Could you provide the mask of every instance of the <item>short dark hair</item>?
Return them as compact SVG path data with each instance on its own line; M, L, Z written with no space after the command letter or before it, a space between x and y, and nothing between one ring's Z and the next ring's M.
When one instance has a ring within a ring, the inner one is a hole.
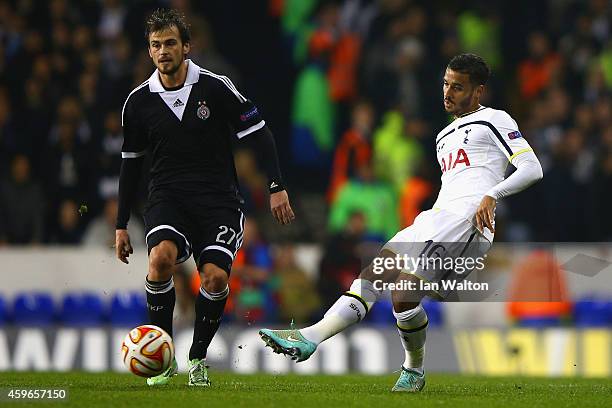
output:
M485 85L490 76L491 72L489 67L486 63L483 58L477 55L469 53L463 53L465 54L460 54L452 58L448 65L448 69L469 75L470 82L475 85Z
M182 44L183 43L189 43L191 39L190 29L189 25L185 20L185 16L177 10L171 9L158 8L148 18L145 25L145 38L148 43L151 33L166 29L170 29L173 25L178 28Z

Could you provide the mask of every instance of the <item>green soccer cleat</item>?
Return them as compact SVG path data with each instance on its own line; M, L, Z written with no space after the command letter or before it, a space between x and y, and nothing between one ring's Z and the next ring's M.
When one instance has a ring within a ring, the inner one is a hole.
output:
M299 330L292 329L288 330L279 330L263 329L259 331L259 335L266 344L266 345L271 347L276 354L284 354L299 362L307 360L315 351L317 347L316 344L308 340L301 334Z
M393 392L418 392L422 390L425 386L425 376L424 372L420 373L413 369L407 369L402 366L402 371L399 378L396 383L392 389Z
M188 376L189 378L188 385L191 386L207 387L211 385L211 382L208 377L208 372L205 359L193 359L189 361L189 371Z
M145 379L148 386L157 386L164 385L168 384L172 377L176 376L178 372L178 367L177 363L174 358L171 366L159 375Z

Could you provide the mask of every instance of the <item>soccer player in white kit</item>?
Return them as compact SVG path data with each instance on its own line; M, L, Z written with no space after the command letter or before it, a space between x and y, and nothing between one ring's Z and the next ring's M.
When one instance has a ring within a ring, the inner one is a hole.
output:
M473 54L462 54L453 58L448 65L443 78L443 93L444 109L455 118L436 137L437 158L441 169L442 186L433 208L419 214L412 225L397 233L381 250L378 258L360 274L350 287L330 308L319 322L302 329L278 330L262 329L259 333L263 340L276 352L288 355L299 362L308 359L320 343L363 319L382 293L380 282L393 283L404 290L391 290L394 314L405 355L400 376L391 391L418 392L426 385L423 364L428 317L420 302L425 295L445 299L451 291L441 287L434 291L431 286L424 288L422 282L437 284L447 279L463 280L471 271L464 268L460 271L426 267L431 257L455 260L464 257L482 257L492 244L495 231L495 207L498 200L523 190L543 177L541 165L528 143L522 136L516 123L507 112L480 105L480 100L491 71L482 58ZM425 256L428 260L418 266L397 262L404 255L414 259ZM517 169L508 177L503 178L509 162Z

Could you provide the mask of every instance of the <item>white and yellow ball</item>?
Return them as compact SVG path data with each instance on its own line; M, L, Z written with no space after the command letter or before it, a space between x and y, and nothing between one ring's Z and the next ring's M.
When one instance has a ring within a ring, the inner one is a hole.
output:
M174 346L171 338L162 328L152 325L141 325L131 330L126 336L122 345L122 353L123 361L130 372L139 376L146 377L152 377L160 374L170 367L174 358Z

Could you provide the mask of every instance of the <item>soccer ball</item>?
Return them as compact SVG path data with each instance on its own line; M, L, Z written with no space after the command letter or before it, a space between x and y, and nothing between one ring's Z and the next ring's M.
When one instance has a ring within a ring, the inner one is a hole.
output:
M122 351L123 361L130 372L139 376L146 377L152 377L160 374L170 367L174 358L174 346L171 338L162 328L152 325L141 325L131 330L126 336L122 345Z

